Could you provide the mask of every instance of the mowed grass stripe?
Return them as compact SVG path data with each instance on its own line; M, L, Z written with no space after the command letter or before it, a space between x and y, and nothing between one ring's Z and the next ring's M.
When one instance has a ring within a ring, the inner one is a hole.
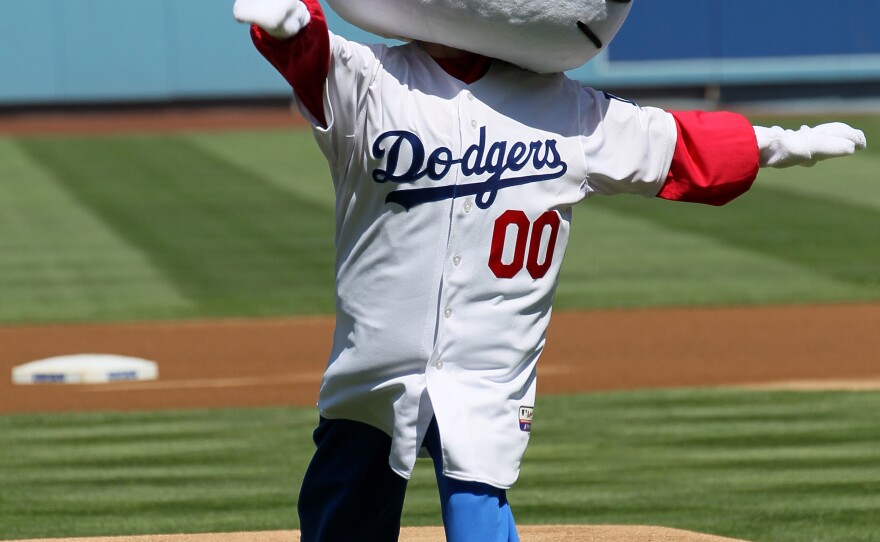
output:
M658 229L684 232L699 235L712 243L742 249L799 266L808 271L865 289L874 298L880 297L880 229L880 212L867 208L757 185L747 195L723 208L715 208L661 201L642 202L634 198L605 198L595 203L602 208L637 220L653 223Z
M316 416L311 410L265 409L261 410L195 411L154 413L29 416L0 418L0 444L5 449L0 458L0 537L70 536L102 533L106 535L266 529L291 524L295 493L301 474L299 460L308 456L312 446L309 436Z
M268 183L260 177L205 152L180 137L170 136L135 136L108 138L27 140L21 144L33 158L43 164L80 203L102 219L107 227L147 255L154 266L186 296L201 316L237 314L321 313L332 312L333 214Z
M320 152L310 130L288 130L284 131L243 131L216 133L195 133L182 135L187 141L203 151L260 177L265 182L332 213L335 208L335 194L326 160Z
M267 131L136 136L27 138L10 145L27 166L11 172L17 192L27 193L30 203L10 198L0 243L6 249L0 259L1 322L175 318L333 313L333 192L325 162L307 130ZM880 257L877 251L880 181L873 165L879 154L873 147L853 158L783 171L763 171L752 193L721 209L628 197L592 198L578 207L555 306L566 309L622 307L861 301L880 299ZM850 121L855 125L880 126L875 116Z
M52 174L25 154L15 140L0 138L0 271L0 321L42 320L48 314L58 318L96 318L131 315L133 307L145 305L156 312L167 306L182 308L186 302L161 276L144 256L103 225L101 221L58 186ZM156 299L162 299L162 305L152 303Z
M880 502L880 393L814 393L707 390L677 390L539 397L533 436L520 481L509 494L519 523L610 523L666 525L759 541L876 541ZM295 497L312 449L310 434L316 420L313 409L249 409L122 414L23 415L0 418L0 485L0 538L141 533L276 529L296 528ZM403 521L408 525L440 524L436 491L430 464L421 461L411 482Z
M798 167L790 170L786 169L781 170L767 169L761 171L758 185L787 191L818 199L864 208L880 214L880 156L880 143L876 143L871 147L845 159L821 163L814 167L808 168ZM880 141L880 129L869 143Z
M554 306L561 309L697 305L729 305L856 300L870 298L872 290L843 282L774 256L753 251L746 247L729 246L702 235L699 222L688 228L671 230L656 222L639 220L637 213L623 214L604 208L601 201L592 198L575 209L571 236ZM643 209L665 202L650 200L633 203Z
M548 523L578 521L637 524L650 518L651 523L689 528L752 540L875 540L880 494L873 490L880 482L880 421L863 407L879 404L880 394L820 394L669 391L563 397L549 413L544 398L536 412L536 432L525 463L522 482L513 497L517 510ZM810 463L797 459L804 455L812 457ZM565 490L579 485L583 491ZM565 436L575 430L578 438Z

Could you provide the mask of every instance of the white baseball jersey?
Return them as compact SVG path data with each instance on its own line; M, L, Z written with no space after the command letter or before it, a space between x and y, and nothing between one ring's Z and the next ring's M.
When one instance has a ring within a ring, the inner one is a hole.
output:
M581 86L562 75L538 75L495 60L485 76L470 86L450 76L415 43L394 47L359 45L331 35L331 64L323 98L328 128L314 127L315 136L329 163L336 192L337 320L332 352L320 392L319 408L323 417L356 420L378 427L392 436L391 468L408 479L432 415L436 417L442 441L444 474L452 478L508 488L515 482L529 437L535 398L536 364L543 350L556 284L568 240L572 206L594 193L656 195L666 178L677 140L673 116L659 109L642 108Z

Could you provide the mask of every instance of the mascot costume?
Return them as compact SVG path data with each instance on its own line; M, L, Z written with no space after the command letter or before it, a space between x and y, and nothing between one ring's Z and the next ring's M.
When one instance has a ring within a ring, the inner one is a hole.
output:
M398 47L356 44L330 32L318 0L236 0L233 14L250 25L255 46L292 86L297 107L312 124L316 140L328 162L336 194L336 331L319 398L320 422L314 434L317 449L305 477L298 504L303 542L397 541L406 485L420 452L433 458L447 539L454 542L505 542L519 540L505 490L515 483L530 434L535 398L536 364L542 352L561 263L567 246L573 205L594 194L630 194L722 206L749 189L760 167L788 167L851 154L867 145L863 133L844 124L832 123L796 131L752 126L743 116L725 112L672 112L646 107L582 86L561 73L589 61L612 40L632 7L631 0L327 0L340 15L363 29L407 41Z

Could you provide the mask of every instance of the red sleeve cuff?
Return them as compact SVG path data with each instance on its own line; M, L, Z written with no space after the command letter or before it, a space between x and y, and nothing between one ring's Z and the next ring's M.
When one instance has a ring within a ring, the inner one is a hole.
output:
M251 35L257 49L281 74L293 88L300 102L322 126L327 126L323 102L323 89L329 72L330 56L329 31L324 13L317 0L304 0L310 12L312 21L295 36L285 40L274 38L256 25L251 26Z
M664 199L721 206L748 191L757 176L759 168L759 154L756 137L751 123L742 115L726 112L695 112L671 112L677 124L678 138L671 166L663 187L657 196Z

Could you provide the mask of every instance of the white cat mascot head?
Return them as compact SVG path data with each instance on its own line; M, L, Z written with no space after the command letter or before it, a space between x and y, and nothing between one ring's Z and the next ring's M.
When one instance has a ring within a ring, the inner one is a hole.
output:
M327 0L330 6L347 21L365 30L378 34L437 43L499 59L539 73L551 73L569 70L585 64L610 43L627 17L632 4L631 0L557 0L546 2L538 0Z

